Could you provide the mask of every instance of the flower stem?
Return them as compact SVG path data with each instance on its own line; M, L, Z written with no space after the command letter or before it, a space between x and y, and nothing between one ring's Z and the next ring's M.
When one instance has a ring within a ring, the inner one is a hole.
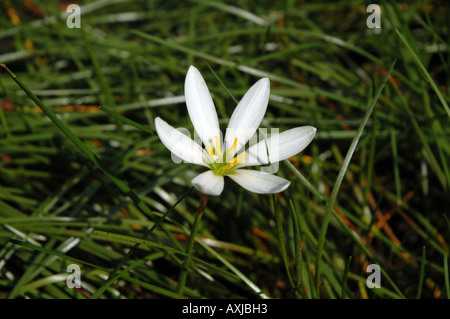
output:
M196 236L202 215L203 216L209 197L209 195L203 194L201 196L199 207L196 215L194 221L189 239L187 244L186 253L186 259L181 270L179 276L178 287L177 291L181 296L183 293L187 277L187 273L190 265L191 260L191 256Z

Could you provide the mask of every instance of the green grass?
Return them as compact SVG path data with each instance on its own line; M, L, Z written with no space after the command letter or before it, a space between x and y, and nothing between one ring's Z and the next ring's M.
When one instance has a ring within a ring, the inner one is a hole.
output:
M418 1L407 4L380 3L382 29L378 34L366 27L366 5L359 1L315 2L226 2L197 0L175 4L167 1L78 1L82 6L81 29L68 29L58 2L47 0L34 7L25 1L4 1L0 7L0 81L0 298L118 298L123 299L146 298L376 298L441 299L450 297L448 262L450 238L450 175L449 42L448 7ZM160 116L172 125L193 130L184 102L184 78L191 63L201 71L212 93L223 130L237 102L251 85L264 75L271 79L271 100L261 127L275 127L281 130L309 124L319 129L312 143L300 154L281 163L277 174L292 181L288 190L276 196L252 194L228 179L221 197L210 196L201 220L197 216L201 194L192 188L191 179L203 170L198 166L172 163L170 153L162 144L154 130L154 118ZM366 284L368 264L381 266L381 288L369 289ZM66 286L69 264L80 265L82 285L78 290Z

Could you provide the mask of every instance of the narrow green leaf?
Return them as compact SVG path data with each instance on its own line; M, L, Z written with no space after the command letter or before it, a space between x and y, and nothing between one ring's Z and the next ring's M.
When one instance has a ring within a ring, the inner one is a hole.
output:
M360 138L376 104L387 81L395 65L396 61L394 61L390 67L385 77L379 87L365 115L362 120L357 132L350 146L336 180L329 200L326 209L320 232L316 257L316 289L317 297L320 297L320 269L323 250L329 221L332 214L339 190L352 157Z
M444 260L444 269L445 287L446 291L447 299L450 299L450 285L449 274L448 259L448 255L444 255L446 256L443 256Z
M281 254L282 259L285 267L285 270L292 287L294 290L296 286L293 279L289 265L289 259L287 253L285 235L283 224L283 216L279 208L278 201L274 193L272 197L273 201L273 206L276 223L278 238L279 247Z
M112 117L120 121L130 125L142 131L151 135L156 135L154 131L147 127L129 119L112 110L108 108L103 106L99 106L99 109L103 111Z
M450 117L450 109L442 93L439 89L428 71L416 53L412 48L411 46L397 28L395 28L395 31L405 45L411 53L414 59L428 80L433 89L438 97L448 116Z
M209 197L210 196L202 193L201 197L198 210L197 211L189 237L186 250L186 254L187 256L180 272L177 291L179 295L183 295L184 290L187 277L187 273L190 265L193 248L199 227L200 222L205 210Z
M423 283L425 274L426 256L426 246L423 246L422 253L420 270L419 283L418 285L417 296L416 298L419 299L421 298Z
M109 168L74 134L70 128L66 125L44 104L34 94L30 89L17 78L15 74L10 71L3 63L2 67L19 86L50 119L62 132L82 153L116 185L122 192L130 197L136 205L138 207L149 216L153 216L152 212L142 200L133 192L129 186L113 174Z
M351 262L352 258L352 256L350 256L346 265L344 272L344 274L342 286L341 299L345 299L347 287L347 279Z
M302 255L302 241L303 243L302 235L300 229L299 219L293 204L292 200L290 198L289 202L290 202L292 220L294 235L295 259L295 288L299 293L301 288L303 280L302 279L303 256Z

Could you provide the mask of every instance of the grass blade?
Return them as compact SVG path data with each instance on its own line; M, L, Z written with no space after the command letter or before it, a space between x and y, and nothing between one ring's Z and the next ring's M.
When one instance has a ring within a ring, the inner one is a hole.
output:
M426 256L426 246L423 246L422 253L420 271L419 284L418 286L417 297L415 298L420 299L421 297L423 284L425 272Z
M290 270L286 246L285 233L283 227L283 217L281 212L279 208L278 201L274 193L272 197L273 201L273 206L276 222L277 231L278 235L279 248L281 253L282 258L289 281L295 290L295 284Z
M360 138L376 104L386 83L396 63L394 60L387 73L379 87L366 113L350 146L336 180L329 200L327 204L325 214L320 232L317 250L316 261L316 297L320 296L320 269L323 250L328 226L334 207L335 201L336 201L340 186L343 180L349 164Z
M352 258L352 256L350 256L346 265L346 267L344 271L343 283L342 286L341 299L344 299L346 295L347 285L347 279L350 266Z
M445 287L446 291L447 299L450 299L450 283L449 276L448 259L448 255L446 255L442 258L444 258L444 269L445 283Z
M153 216L152 212L142 200L132 191L130 187L121 180L115 176L107 166L75 135L70 128L66 125L44 104L34 94L30 89L17 78L15 74L10 71L4 64L0 65L19 86L50 119L72 143L99 169L125 194L129 196L140 209L149 216Z
M298 217L295 210L292 200L290 199L291 214L294 234L295 259L295 289L299 294L302 284L302 270L303 264L302 259L303 261L302 252L302 243L303 241Z
M143 125L129 119L112 110L108 108L103 106L99 106L99 109L103 111L112 117L120 121L130 125L142 131L151 135L155 135L155 132L147 127Z
M192 252L201 219L204 213L209 197L210 195L202 194L198 210L195 217L192 228L187 245L186 252L187 257L186 258L182 268L180 272L177 291L181 295L183 295L184 290L188 272L192 257Z
M408 49L411 53L414 59L426 77L435 92L438 97L448 116L450 117L450 109L442 93L439 89L431 76L416 53L412 48L405 38L396 27L395 30L397 34Z

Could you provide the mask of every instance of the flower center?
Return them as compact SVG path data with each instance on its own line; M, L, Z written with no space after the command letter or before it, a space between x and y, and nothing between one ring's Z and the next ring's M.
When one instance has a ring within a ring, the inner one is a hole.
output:
M231 155L232 156L236 148L238 138L236 137L232 146L229 150L222 153L221 148L219 136L215 136L215 148L213 149L210 145L206 145L208 156L204 156L205 162L209 165L211 169L214 174L219 176L223 176L231 174L238 164L244 163L247 153L245 152L242 154L231 159Z

